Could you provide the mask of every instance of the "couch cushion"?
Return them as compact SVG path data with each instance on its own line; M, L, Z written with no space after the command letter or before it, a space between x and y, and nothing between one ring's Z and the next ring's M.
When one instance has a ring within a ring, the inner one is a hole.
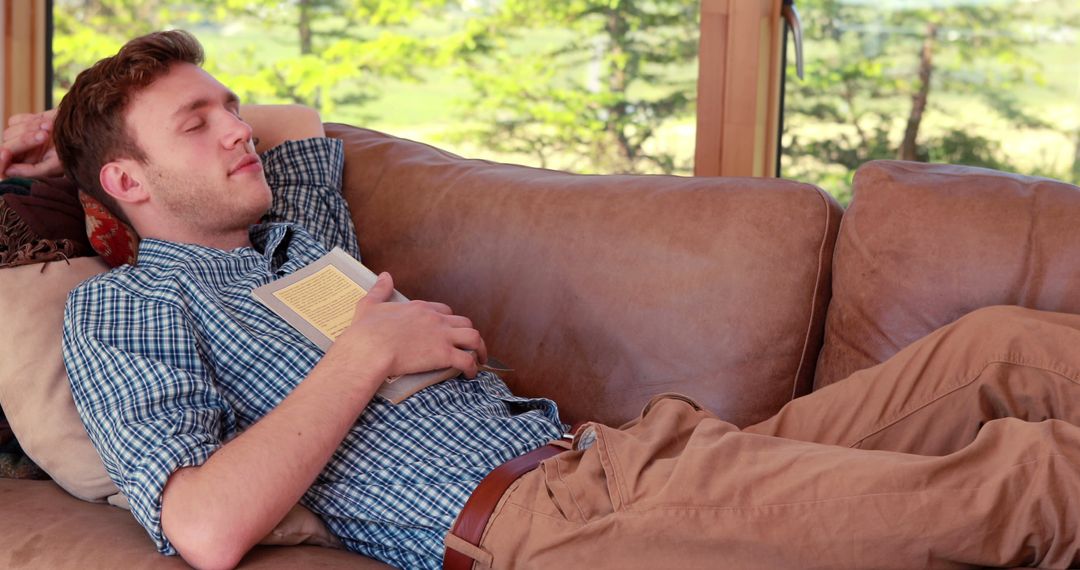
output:
M61 344L64 307L69 292L82 281L108 269L100 257L83 257L64 262L37 263L0 270L0 323L0 346L6 347L0 359L0 400L12 430L26 454L70 494L88 501L102 501L108 498L110 503L127 508L127 502L110 479L84 428L75 405L63 361ZM313 544L322 546L341 545L313 513L298 505L260 543L271 545Z
M844 216L835 252L832 299L827 318L825 342L818 364L815 383L818 388L881 362L919 338L977 308L994 305L1017 305L1037 309L1080 313L1080 188L1051 180L1008 174L980 168L879 160L861 167L854 178L854 200Z
M78 190L78 198L85 215L85 225L87 236L92 247L111 268L127 264L134 265L137 257L139 237L132 227L110 211L108 207L86 192Z
M26 454L70 493L85 500L100 501L117 492L87 434L76 410L62 358L61 344L64 307L68 293L80 282L108 269L99 257L84 257L70 260L26 265L0 270L0 320L5 324L0 329L0 346L5 347L0 363L0 400L15 435Z
M829 288L831 251L841 211L838 205L816 187L787 181L756 179L684 178L665 176L586 176L461 158L422 144L343 125L327 125L328 134L346 141L345 194L351 205L366 266L391 272L399 289L410 298L444 301L473 320L494 356L516 370L506 378L516 394L549 396L558 401L565 421L588 419L617 424L636 416L652 394L674 390L690 395L724 418L742 425L766 418L795 395L807 391L820 341Z
M27 569L76 570L150 569L189 568L179 557L166 557L157 553L148 537L129 512L106 505L86 503L70 497L51 481L0 480L0 503L5 511L0 520L0 568L11 570ZM278 547L259 546L252 550L237 568L255 570L311 568L330 569L388 569L386 565L346 551L312 546Z

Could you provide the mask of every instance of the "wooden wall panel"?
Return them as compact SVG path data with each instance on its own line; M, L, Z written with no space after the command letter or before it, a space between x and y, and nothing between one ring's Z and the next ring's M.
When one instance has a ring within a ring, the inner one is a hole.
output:
M781 0L701 0L701 32L699 62L697 131L695 157L695 176L775 176L778 130L782 37Z

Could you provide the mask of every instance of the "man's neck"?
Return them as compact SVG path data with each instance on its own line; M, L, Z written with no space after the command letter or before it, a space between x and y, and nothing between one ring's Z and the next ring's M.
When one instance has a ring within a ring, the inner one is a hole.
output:
M219 236L218 238L201 240L193 243L224 250L229 250L239 248L252 246L250 239L249 232L246 230L239 232L232 234Z
M139 232L142 237L181 243L188 243L227 251L233 249L252 246L248 229L243 229L226 233L212 234L187 232L149 231L145 233Z

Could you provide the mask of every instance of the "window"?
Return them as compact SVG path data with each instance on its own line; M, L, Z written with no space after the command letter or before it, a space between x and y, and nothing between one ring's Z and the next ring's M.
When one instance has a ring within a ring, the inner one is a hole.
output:
M789 65L784 109L782 176L817 184L847 203L853 171L866 160L894 158L982 166L1080 183L1080 3L1069 0L797 0L802 17L807 78L800 82Z
M219 2L188 0L54 0L54 98L58 102L78 71L115 51L126 39L152 30L172 27L192 30L207 49L207 69L250 103L300 102L318 108L326 120L365 126L424 141L465 155L585 172L646 172L691 173L693 157L697 54L698 1L692 0L643 0L560 2L545 0L298 0L286 3L254 0Z

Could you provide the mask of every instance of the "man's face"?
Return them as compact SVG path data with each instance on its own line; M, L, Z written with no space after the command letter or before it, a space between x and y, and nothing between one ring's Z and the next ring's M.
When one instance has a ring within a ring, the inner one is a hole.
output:
M168 73L137 94L129 104L125 118L128 129L147 158L146 164L140 165L138 173L150 196L151 206L197 235L211 237L245 230L269 210L271 194L251 138L251 127L238 117L239 104L236 95L198 66L183 63L173 65Z

